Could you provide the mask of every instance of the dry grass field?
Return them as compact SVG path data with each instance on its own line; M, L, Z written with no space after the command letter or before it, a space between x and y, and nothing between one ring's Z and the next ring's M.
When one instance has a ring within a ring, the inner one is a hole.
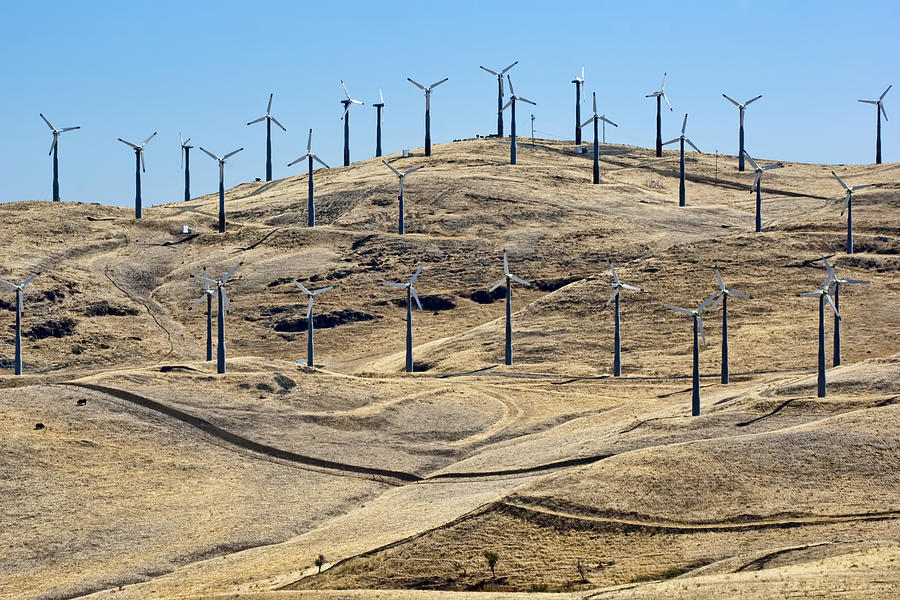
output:
M507 141L481 138L435 146L433 157L389 158L398 168L424 167L405 181L407 235L397 235L396 177L377 159L315 172L318 227L306 226L306 174L227 190L228 232L215 234L217 196L147 208L140 222L130 209L88 204L19 202L0 205L0 278L16 282L41 272L25 292L24 376L12 376L13 296L0 296L0 598L324 600L535 598L898 598L900 588L900 164L847 166L788 163L763 179L763 232L753 233L752 172L737 173L735 157L688 154L687 207L678 207L678 154L610 144L601 148L601 185L590 184L590 158L555 140L520 144L518 166L509 166ZM729 302L730 385L720 384L721 309L704 316L707 340L700 352L702 415L690 418L691 322L662 305L695 306L717 289L713 266L720 266L729 287L754 296ZM843 366L831 368L833 319L827 318L828 397L816 398L817 302L796 295L822 286L824 254L842 277L872 281L840 289ZM192 274L221 274L244 262L229 283L228 374L205 362L205 304L188 310L203 290ZM514 273L535 285L512 288L514 365L503 365L504 300L485 291L502 276L503 248ZM415 374L404 373L405 306L402 292L378 284L406 280L424 262L416 287L426 308L413 314ZM622 297L623 377L612 377L613 317L608 259L622 280L645 290ZM316 368L306 367L306 301L290 281L339 288L316 298ZM840 215L841 190L832 169L851 185L876 184L854 197L855 254L845 254L846 222ZM497 554L494 574L484 554Z

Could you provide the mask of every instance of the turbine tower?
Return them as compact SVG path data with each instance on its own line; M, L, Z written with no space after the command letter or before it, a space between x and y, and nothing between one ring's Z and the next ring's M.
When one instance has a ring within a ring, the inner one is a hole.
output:
M743 172L745 170L744 149L744 122L745 110L748 105L762 97L762 95L759 95L743 103L744 104L739 103L723 93L723 97L739 108L739 150L738 154L739 160L739 171Z
M304 159L308 159L308 227L315 227L315 220L314 187L313 172L314 168L313 161L317 161L326 168L330 167L311 151L311 139L313 130L310 127L307 148L307 153L286 166L290 167Z
M513 365L512 352L511 303L511 283L514 281L532 288L531 283L511 273L509 267L506 248L503 251L503 259L504 277L492 286L487 293L491 293L499 287L505 284L506 288L506 316L505 339L505 365Z
M274 117L271 114L271 109L273 98L273 93L270 93L270 97L268 102L266 115L257 119L247 123L248 126L266 120L266 181L272 181L272 167L271 144L271 123L273 122L286 132L286 128Z
M579 146L582 142L582 127L584 126L581 121L581 103L584 99L584 67L582 67L581 75L574 78L571 83L575 84L575 144ZM596 116L596 102L594 102L594 112ZM596 121L595 128L596 130Z
M23 366L22 359L21 318L24 311L24 302L23 298L24 288L40 274L34 274L22 283L17 285L4 280L0 279L0 287L16 293L15 310L16 314L15 323L14 352L14 375L21 375Z
M383 285L388 287L406 289L407 324L406 339L406 372L414 372L414 367L412 349L412 300L413 298L421 311L422 306L413 284L423 269L425 263L422 263L408 282L402 283L384 282Z
M689 139L685 137L685 131L688 114L686 113L684 118L680 137L668 141L663 144L665 146L676 142L680 142L680 175L679 198L679 206L686 206L685 172L685 167L684 146L686 141L697 153L701 152Z
M593 184L600 184L599 165L598 122L608 123L617 127L617 125L603 116L597 114L596 91L593 94L593 114L589 119L585 121L582 127L586 126L589 122L593 121L593 131L594 135L593 142Z
M189 311L206 299L207 305L207 320L206 343L206 361L213 361L212 338L212 298L217 297L217 293L210 287L210 283L214 283L214 280L209 279L206 274L206 267L204 267L201 276L196 276L192 274L190 276L199 280L203 286L203 293L188 309Z
M611 262L609 264L613 278L612 286L614 290L606 303L607 308L611 302L615 299L615 314L614 321L615 325L614 332L614 356L613 375L617 377L621 376L621 344L620 321L620 293L622 289L641 292L641 288L627 284L622 283L617 276L616 272Z
M216 287L217 305L217 324L218 328L217 351L217 373L222 374L226 372L225 322L224 316L228 311L230 301L225 289L225 284L244 262L238 262L240 263L218 280L207 278L204 273L203 282L207 288L210 283Z
M715 271L720 289L716 294L716 300L706 311L711 311L720 303L722 303L722 354L721 377L721 383L728 384L730 375L729 370L728 345L728 319L727 314L728 298L731 296L750 299L753 297L746 294L732 290L727 289L718 266L716 266Z
M693 360L692 383L692 416L700 416L699 357L699 349L698 332L705 346L705 333L702 321L701 312L718 296L718 292L712 295L708 298L695 310L690 310L670 305L665 305L667 308L683 314L692 317L693 321Z
M480 68L489 73L496 76L498 81L497 118L497 138L503 137L503 108L504 86L504 82L503 78L504 74L516 65L519 61L516 61L511 64L499 72L480 66Z
M382 161L399 179L398 201L399 207L398 232L401 236L405 233L404 210L404 206L403 185L405 176L406 176L422 168L421 166L406 171L402 173L384 160Z
M431 156L430 114L430 101L432 89L447 81L450 78L445 78L426 87L408 77L407 79L414 85L425 91L425 156Z
M876 133L876 164L882 164L881 151L881 116L883 115L886 122L888 119L883 104L883 99L893 85L891 84L881 95L878 100L858 100L859 102L872 104L876 104L876 114L877 118Z
M824 307L826 300L834 312L836 318L840 319L839 312L831 297L829 289L834 279L834 273L829 264L827 267L828 275L821 289L813 292L798 294L802 297L814 297L819 299L819 318L817 380L817 393L818 397L826 397L826 369L825 346L824 321Z
M225 213L225 199L224 176L224 166L227 159L240 151L244 148L240 148L227 154L220 158L202 147L199 149L219 163L219 206L218 233L224 233L226 228Z
M761 232L761 176L764 171L781 168L785 165L778 163L761 167L755 162L745 149L744 154L747 159L756 173L754 182L750 188L751 193L756 192L756 197L755 232Z
M871 282L864 280L846 279L838 278L834 272L833 268L823 255L822 260L825 266L827 272L833 275L833 298L835 309L840 310L839 301L839 294L840 286L846 284L868 284ZM835 314L833 329L833 366L839 366L841 363L841 340L840 327L841 319Z
M351 104L356 104L363 105L363 102L351 98L344 82L341 79L341 84L343 88L346 98L340 101L344 107L344 111L340 119L344 120L344 151L343 155L344 159L344 166L350 166L349 129L349 111Z
M669 102L664 90L666 79L666 74L665 72L660 90L644 96L648 98L655 97L656 99L656 153L656 157L662 157L661 121L661 99L664 99L671 112L673 109Z
M306 316L307 322L308 335L307 352L308 350L307 366L311 367L315 367L314 358L314 326L313 311L314 297L320 294L336 288L336 286L329 286L312 291L309 290L293 278L292 281L308 298L308 308Z
M511 125L510 148L510 164L514 165L517 164L516 124L516 102L521 101L529 104L536 105L536 103L525 98L516 96L510 77L508 74L507 78L509 85L511 94L510 99L503 107L504 111L507 107L511 107Z
M144 146L158 133L156 131L139 145L137 145L118 137L118 140L134 149L136 158L136 173L135 218L139 219L142 218L141 178L141 172L145 171L144 150Z
M187 145L191 138L184 140L179 133L182 153L182 167L185 171L185 178L184 199L185 203L191 199L190 192L190 174L189 151L194 146Z
M382 90L379 89L380 102L373 104L376 109L376 116L377 120L376 129L376 149L375 156L378 157L382 156L382 125L383 121L382 116L382 112L385 105Z
M872 186L872 184L862 185L851 187L847 186L832 170L833 175L843 188L846 193L841 215L847 212L847 237L846 250L847 254L853 254L852 218L852 209L853 193Z
M53 158L52 200L55 202L60 202L58 172L58 139L60 134L69 131L80 129L80 126L56 129L42 113L38 113L51 130L53 138L49 154L52 154Z

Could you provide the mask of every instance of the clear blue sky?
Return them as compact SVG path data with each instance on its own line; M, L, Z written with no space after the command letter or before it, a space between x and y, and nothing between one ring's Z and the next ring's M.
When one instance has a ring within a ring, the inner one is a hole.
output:
M812 162L855 163L874 162L875 108L855 100L876 97L891 83L900 84L900 11L895 2L773 2L724 0L715 2L546 3L418 2L5 2L0 10L0 120L0 201L50 200L50 131L37 115L41 111L58 127L80 125L83 129L62 135L60 150L62 200L128 205L134 203L133 152L115 138L140 141L156 130L160 134L147 146L144 203L157 204L181 199L183 186L178 138L180 131L218 155L245 146L226 166L226 187L264 176L265 126L244 124L264 114L269 92L276 93L272 112L289 130L273 132L274 177L304 172L303 164L287 169L286 164L304 153L308 128L314 127L313 151L334 166L342 161L341 78L366 106L352 108L350 153L354 161L374 156L375 115L371 105L381 87L386 99L384 152L423 146L423 98L405 77L428 83L450 77L432 96L432 133L435 144L496 130L496 79L477 68L481 63L495 70L519 59L511 74L518 93L539 103L519 113L519 132L529 131L532 111L539 137L573 138L573 78L584 64L588 94L596 89L601 109L621 127L607 130L608 142L653 146L656 105L644 95L657 90L664 70L669 74L666 90L676 111L663 116L663 139L676 138L683 114L689 112L688 135L703 151L736 153L738 111L720 96L724 92L741 101L764 94L747 112L747 149L756 157ZM892 89L884 101L890 121L882 125L884 162L900 161L900 89ZM217 167L210 158L194 150L192 163L193 195L217 191Z

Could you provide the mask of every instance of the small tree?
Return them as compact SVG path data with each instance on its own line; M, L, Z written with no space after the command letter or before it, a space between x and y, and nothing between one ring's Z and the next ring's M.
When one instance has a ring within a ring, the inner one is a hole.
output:
M586 576L587 568L579 557L576 564L576 569L581 579L581 583L588 583L588 580Z
M491 570L492 574L492 579L496 579L495 570L496 565L499 559L499 554L493 551L487 550L489 551L484 551L483 555L485 558Z
M318 568L318 574L321 574L322 567L326 564L326 559L323 554L319 554L316 558L315 560L315 564Z

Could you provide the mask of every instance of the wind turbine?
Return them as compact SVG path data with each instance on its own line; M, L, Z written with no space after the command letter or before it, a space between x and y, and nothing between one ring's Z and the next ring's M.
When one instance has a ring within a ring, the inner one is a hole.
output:
M227 159L233 155L244 149L240 148L227 154L220 158L202 147L199 148L204 152L219 163L219 208L218 233L224 233L226 228L225 217L225 199L224 176L224 166Z
M585 127L589 122L593 121L594 136L593 147L593 184L600 184L599 165L598 122L608 123L617 127L617 125L603 116L597 114L596 91L593 94L593 115L580 126ZM575 143L580 145L580 140ZM577 111L580 113L580 109ZM577 130L580 132L580 128Z
M398 232L401 236L405 233L404 216L404 207L403 184L405 176L406 176L422 168L421 166L406 171L402 173L384 160L382 161L399 179L399 189L398 193L399 209Z
M584 126L581 122L581 103L584 99L584 67L582 67L581 75L574 78L571 83L575 84L576 97L575 102L575 144L579 146L582 142L582 127ZM594 113L596 116L596 101L594 101ZM596 130L595 132L595 148L596 146ZM596 120L595 122L595 130L596 128ZM599 183L595 179L595 183Z
M680 137L668 141L663 144L665 146L673 143L677 141L680 142L680 175L679 198L679 206L686 206L685 174L685 167L684 146L686 141L696 152L701 152L689 139L685 137L685 131L688 114L686 113L684 118Z
M536 103L525 98L516 95L509 75L507 73L507 78L509 85L511 94L510 99L503 107L504 111L507 107L511 107L511 125L510 148L510 164L514 165L518 163L516 153L517 149L516 140L516 101L521 101L529 104L536 105Z
M858 100L859 102L872 104L876 105L877 124L876 135L876 164L882 164L881 151L881 116L883 115L886 122L888 119L883 104L883 99L893 85L889 85L887 89L882 94L878 100Z
M375 156L378 157L382 156L382 112L385 105L382 90L379 89L380 102L373 104L376 109L377 124L376 129L376 151Z
M268 103L266 115L257 119L247 123L248 126L266 120L266 181L272 181L272 168L271 145L271 123L273 122L286 132L286 128L274 117L271 114L271 109L273 98L273 93L270 93L270 97Z
M217 343L217 373L222 374L226 373L225 322L224 316L228 311L229 304L230 302L225 289L225 284L244 262L238 262L240 263L218 280L208 278L204 275L202 280L207 289L211 283L216 287L217 305L217 326L218 330Z
M314 182L313 177L313 168L314 170L313 160L317 161L326 168L330 167L311 151L311 139L313 130L310 127L307 148L307 153L287 165L290 167L304 159L308 159L308 227L315 226Z
M516 61L511 64L499 72L480 66L480 68L489 73L496 76L498 81L498 97L497 106L498 110L497 125L497 137L503 137L503 108L504 86L503 78L504 74L516 65L519 61Z
M609 264L613 277L612 286L614 290L606 303L607 308L611 302L615 299L615 316L614 321L615 325L614 344L614 359L613 374L617 377L621 376L621 345L620 322L620 293L622 289L641 292L641 288L627 284L622 283L617 276L616 272L611 262Z
M35 274L28 278L21 284L17 285L4 280L0 279L0 287L4 288L9 291L15 291L16 295L15 310L16 313L14 346L15 350L14 363L14 375L22 375L22 353L21 330L21 317L24 311L23 289L40 274Z
M58 174L58 139L60 134L68 131L80 129L80 126L56 129L42 113L38 113L51 130L53 138L49 154L53 155L53 170L52 193L52 200L55 202L60 202Z
M432 89L447 81L450 78L445 78L426 87L408 77L407 79L414 85L425 91L425 156L431 156L430 114L430 100Z
M403 283L384 282L381 284L388 287L406 289L407 319L406 344L406 372L413 372L414 368L412 349L412 300L413 298L421 311L422 306L413 284L423 269L425 263L422 263L408 282Z
M847 239L846 250L847 254L853 254L852 219L852 207L853 193L872 186L872 184L862 185L851 187L847 186L832 170L833 175L846 192L845 198L841 214L843 217L844 212L847 212Z
M667 308L691 317L693 318L693 361L692 384L692 416L700 416L699 361L699 350L698 331L704 345L706 343L701 314L704 309L717 297L718 293L717 291L698 306L697 310L691 310L669 305L665 305Z
M846 284L869 284L870 282L865 280L843 279L837 277L832 266L831 266L823 255L822 260L826 268L826 271L833 275L833 298L835 309L840 311L839 300L839 294L840 286ZM839 366L841 363L841 343L840 326L841 320L836 314L834 319L833 336L833 366Z
M738 155L739 159L739 171L743 172L745 170L744 151L744 120L745 110L748 105L762 97L762 95L759 95L743 103L744 104L739 103L723 93L723 97L739 108L739 116L740 120L739 131L739 151Z
M349 130L349 111L351 104L356 104L363 105L363 102L351 98L344 82L341 79L341 84L343 88L346 98L340 102L344 105L344 110L341 119L344 120L344 166L350 166Z
M206 299L207 305L207 322L206 345L206 361L213 361L212 340L212 298L217 297L217 293L210 287L210 283L215 283L214 280L208 278L206 274L206 268L204 266L202 276L189 275L193 278L199 279L204 289L203 294L189 307L189 311Z
M780 163L773 164L761 167L755 162L745 149L744 154L747 159L756 173L755 178L749 192L756 192L756 203L755 232L761 232L761 177L763 172L772 169L782 168L784 165Z
M824 307L826 300L834 312L836 318L840 319L839 312L831 297L829 289L835 278L834 272L826 262L827 277L821 289L813 292L798 294L802 297L815 297L819 299L819 322L818 345L818 364L817 393L818 397L826 397L826 365L825 350L824 317Z
M727 302L730 296L750 299L753 297L746 294L732 290L727 289L718 266L716 266L715 270L720 289L716 294L716 300L706 311L710 311L716 307L719 303L722 303L722 352L721 383L725 384L729 384L728 334Z
M669 102L664 90L666 79L666 74L665 72L660 90L644 96L648 98L655 97L656 99L656 156L661 158L662 154L661 121L661 99L664 99L671 112L673 109Z
M308 332L308 340L307 349L308 351L307 366L311 367L315 367L314 358L314 326L313 311L314 297L320 294L336 288L336 286L329 286L312 291L309 290L293 278L292 281L308 298L308 308L306 316Z
M135 206L135 218L139 219L142 218L141 179L141 172L145 171L144 150L144 146L158 133L156 131L139 145L137 145L118 137L118 140L134 149L136 157L136 183Z
M511 283L514 281L532 288L531 283L511 273L509 267L506 248L503 251L503 259L504 277L497 282L487 292L491 293L499 287L505 284L506 288L506 316L505 339L505 365L512 365L512 347L511 308Z
M189 150L194 146L187 145L191 138L184 140L179 133L182 152L182 166L185 171L185 178L184 201L186 202L191 199L190 192L190 179Z

